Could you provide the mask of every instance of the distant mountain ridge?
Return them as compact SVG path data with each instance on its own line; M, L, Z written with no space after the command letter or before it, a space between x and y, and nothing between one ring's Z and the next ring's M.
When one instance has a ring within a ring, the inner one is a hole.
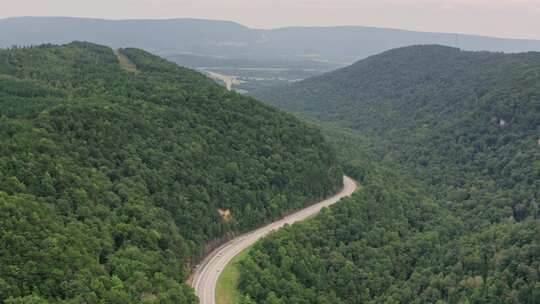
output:
M416 32L412 31L356 26L330 27L290 27L266 30L249 28L235 22L193 19L141 20L111 20L64 17L19 17L15 18L0 19L0 47L23 46L47 43L66 43L76 40L81 40L103 44L113 47L138 47L160 55L193 54L226 58L268 60L285 60L294 61L301 60L326 61L345 64L397 47L422 44L438 44L457 47L467 50L482 50L500 52L540 51L540 41L534 40L507 39L458 34Z

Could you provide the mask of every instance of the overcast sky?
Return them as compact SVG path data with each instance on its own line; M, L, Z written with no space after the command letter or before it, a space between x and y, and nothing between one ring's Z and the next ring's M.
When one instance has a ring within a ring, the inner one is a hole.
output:
M316 25L363 25L438 32L453 32L488 35L492 36L540 39L540 0L0 0L1 6L0 17L25 16L74 16L116 19L151 18L199 18L229 20L235 21L251 27L268 28L297 25L311 26Z

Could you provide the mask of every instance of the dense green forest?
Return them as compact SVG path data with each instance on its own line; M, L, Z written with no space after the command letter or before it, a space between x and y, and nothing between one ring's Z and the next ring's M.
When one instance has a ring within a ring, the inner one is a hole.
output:
M348 173L360 181L361 189L351 198L326 211L311 221L290 227L257 244L243 264L240 288L245 296L245 302L266 303L540 303L540 53L506 55L481 52L476 53L438 46L417 46L390 51L361 61L350 67L277 90L258 92L258 96L280 106L299 113L323 127L327 137L338 150L338 156Z
M0 219L0 303L197 303L193 290L184 283L191 268L202 257L206 243L256 226L280 216L284 212L301 207L340 188L342 179L335 155L318 130L281 111L265 105L251 98L227 91L202 75L136 49L120 50L138 69L130 72L122 69L112 49L94 44L76 42L62 46L49 45L0 50ZM219 209L230 211L231 216L221 217Z

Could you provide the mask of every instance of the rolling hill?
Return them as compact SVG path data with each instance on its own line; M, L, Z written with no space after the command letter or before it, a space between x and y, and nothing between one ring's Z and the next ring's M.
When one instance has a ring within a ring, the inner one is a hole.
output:
M261 91L254 95L291 111L298 112L372 135L386 145L387 157L413 162L420 173L425 166L432 170L435 163L441 171L439 175L449 175L448 171L457 168L463 174L461 164L466 163L471 174L482 174L505 179L510 172L504 169L506 165L517 162L532 177L536 176L534 164L537 155L540 123L539 83L540 75L540 54L535 52L511 55L483 52L468 52L442 46L419 46L397 49L366 59L346 68L279 89ZM487 163L477 161L479 157L484 159ZM456 167L452 168L448 163L455 163Z
M250 98L227 91L202 75L137 49L121 49L116 54L108 47L75 41L63 46L50 45L0 50L0 239L0 303L197 303L193 291L184 283L190 271L208 249L229 236L257 226L336 191L341 185L342 175L335 161L334 152L325 142L320 132L289 115Z
M347 172L361 181L362 188L355 196L309 222L278 233L257 245L243 265L240 289L245 296L245 303L459 303L536 303L540 297L540 190L540 53L508 54L464 51L457 49L433 45L400 48L371 57L339 70L283 87L255 92L258 97L318 122L335 146Z

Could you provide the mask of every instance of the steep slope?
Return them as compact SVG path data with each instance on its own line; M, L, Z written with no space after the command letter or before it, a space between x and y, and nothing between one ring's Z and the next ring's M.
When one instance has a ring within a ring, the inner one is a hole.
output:
M113 51L107 47L79 42L61 46L48 45L21 49L0 50L0 269L0 303L196 303L193 291L183 283L192 267L204 254L204 245L233 233L254 227L333 192L341 187L341 173L335 164L334 155L317 130L280 111L264 105L253 99L228 92L202 75L136 49L119 50L137 69L136 73L124 71Z
M310 221L285 228L256 244L242 263L239 287L243 297L242 304L309 303L325 304L330 303L496 303L535 304L540 297L539 263L540 259L540 220L538 216L520 220L508 219L502 222L471 229L465 221L410 183L410 178L401 178L392 172L366 162L357 162L361 165L358 169L366 173L361 188L353 197L343 201Z
M537 303L540 296L540 190L540 53L508 55L482 52L476 53L438 46L417 46L394 50L367 59L341 70L269 92L259 92L258 96L307 117L320 119L328 139L333 142L348 173L360 180L363 187L355 196L312 221L281 232L257 245L244 265L240 287L248 303L303 303Z
M366 59L346 68L292 85L285 89L262 91L254 94L284 108L338 124L368 134L377 141L378 151L386 160L407 168L434 184L442 183L459 188L466 182L465 177L477 179L490 178L500 187L513 187L519 184L531 185L537 182L540 122L540 53L530 53L511 55L481 52L477 53L437 46L419 46L394 50Z

